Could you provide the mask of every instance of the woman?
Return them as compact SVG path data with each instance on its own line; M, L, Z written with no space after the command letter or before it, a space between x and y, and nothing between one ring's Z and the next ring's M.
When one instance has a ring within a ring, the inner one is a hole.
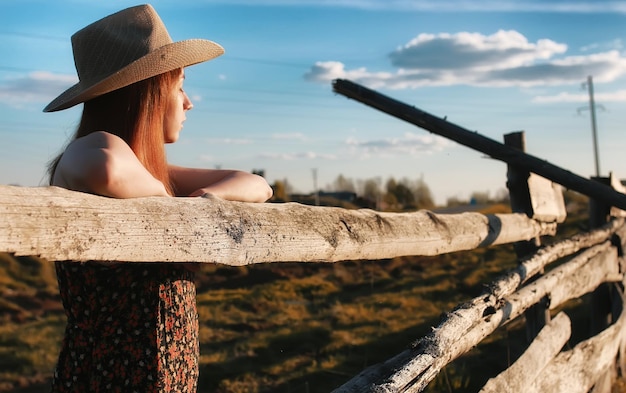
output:
M185 67L215 58L224 52L219 45L207 40L172 41L159 17L149 4L123 10L93 23L72 36L72 44L79 82L51 102L43 111L58 111L83 102L83 112L76 134L65 150L50 166L50 185L116 198L159 196L198 196L209 193L228 200L263 202L272 197L271 189L262 177L239 171L184 168L167 164L164 144L177 141L188 111L194 107L183 89ZM134 392L195 392L198 378L198 329L193 268L179 264L77 262L56 262L59 287L68 320L65 335L53 381L53 392L100 392L107 391Z

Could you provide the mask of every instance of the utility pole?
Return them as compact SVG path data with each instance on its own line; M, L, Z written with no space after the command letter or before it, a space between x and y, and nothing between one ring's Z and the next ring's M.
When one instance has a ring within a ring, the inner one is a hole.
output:
M596 106L594 98L594 93L592 76L587 76L587 82L583 84L583 88L586 86L588 90L589 98L589 106L586 108L579 108L578 112L584 109L589 109L591 116L592 135L593 139L594 155L595 163L596 177L600 177L599 155L598 150L597 132L596 115Z
M314 190L315 206L319 206L319 194L317 184L317 168L313 168L312 171L313 176Z

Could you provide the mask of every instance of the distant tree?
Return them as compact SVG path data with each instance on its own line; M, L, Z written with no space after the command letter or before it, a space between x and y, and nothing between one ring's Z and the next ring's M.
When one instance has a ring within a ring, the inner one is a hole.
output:
M449 207L455 207L465 205L467 205L468 202L466 200L462 200L458 197L456 196L452 196L454 197L449 197L447 200L446 206Z
M508 189L504 188L500 188L497 192L494 198L494 201L500 203L510 203L510 197Z
M272 186L273 191L273 195L272 200L279 202L285 202L289 201L289 197L286 191L286 186L284 182L279 180L276 180Z
M395 189L395 188L397 185L395 178L391 177L387 180L385 188L387 192L391 192L391 190Z
M272 186L273 191L273 195L272 200L278 202L286 202L290 201L290 196L293 192L291 185L288 183L287 178L283 180L276 180Z
M392 192L395 195L398 202L406 207L415 207L415 197L412 191L408 186L403 183L398 183L395 188Z
M435 205L430 189L423 179L419 179L413 188L413 191L415 203L418 209L432 209Z
M395 195L389 192L386 192L386 193L382 195L382 201L385 207L384 210L396 210L400 208L399 204Z
M394 178L390 178L387 182L387 193L393 195L398 204L405 208L415 208L415 198L412 191L406 183L408 183L404 180L398 183Z
M489 193L488 191L483 192L475 191L470 195L470 201L471 203L480 205L483 204L487 204L490 202Z
M382 194L380 187L380 178L371 178L373 179L368 179L363 182L362 189L362 196L372 201L378 201Z
M349 178L347 178L340 174L334 181L331 186L331 191L341 192L342 191L356 192L356 189L353 180Z

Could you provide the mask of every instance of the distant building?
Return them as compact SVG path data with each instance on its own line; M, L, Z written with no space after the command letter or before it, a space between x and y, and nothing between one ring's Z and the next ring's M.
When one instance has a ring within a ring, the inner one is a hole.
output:
M319 196L322 197L328 197L347 202L353 203L358 195L354 192L347 191L331 192L319 191Z

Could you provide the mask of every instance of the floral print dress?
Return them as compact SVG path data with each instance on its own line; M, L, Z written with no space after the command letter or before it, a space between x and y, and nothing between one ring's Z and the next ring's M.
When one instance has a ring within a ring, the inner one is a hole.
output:
M195 392L197 387L199 351L198 334L198 319L196 307L196 292L193 273L180 265L163 263L124 263L106 264L94 262L55 262L60 292L67 317L67 326L52 384L52 392L139 392L143 393L160 392Z

